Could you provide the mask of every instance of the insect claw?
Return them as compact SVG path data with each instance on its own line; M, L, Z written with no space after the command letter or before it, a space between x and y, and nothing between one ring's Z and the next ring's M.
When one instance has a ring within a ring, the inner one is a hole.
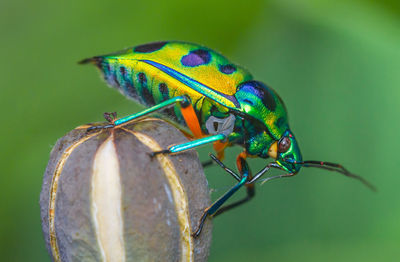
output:
M190 235L194 238L200 237L199 236L203 228L205 221L208 216L208 212L206 211L204 211L204 212L195 231Z
M191 234L191 235L193 238L197 238L200 234L201 231L198 229L196 231Z
M98 126L93 126L86 129L86 132L89 132L93 130L102 129L114 128L116 126L113 124L108 124L110 125Z
M153 158L158 155L161 154L166 154L171 153L167 148L166 150L156 151L148 153L151 158Z

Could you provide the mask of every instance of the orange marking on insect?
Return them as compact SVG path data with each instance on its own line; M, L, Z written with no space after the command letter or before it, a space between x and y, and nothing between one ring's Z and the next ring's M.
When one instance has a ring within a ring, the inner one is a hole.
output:
M242 164L241 159L245 159L244 160L248 157L248 154L244 151L242 152L237 156L236 163L239 170L242 170Z
M224 159L224 155L225 149L229 144L230 143L226 142L217 141L213 143L214 150L215 150L217 154L217 158L220 160L222 160Z
M195 138L201 138L205 136L201 129L199 122L199 121L192 105L190 105L186 107L181 107L181 111L185 121L187 125L193 134Z

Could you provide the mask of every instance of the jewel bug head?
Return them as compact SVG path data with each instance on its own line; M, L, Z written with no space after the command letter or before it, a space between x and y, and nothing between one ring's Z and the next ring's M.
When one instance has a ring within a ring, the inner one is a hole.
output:
M346 169L340 164L330 162L311 160L307 160L303 161L301 153L298 145L296 140L294 136L290 130L286 130L284 134L280 140L273 143L268 151L268 155L273 158L276 159L275 163L279 165L279 167L288 172L292 174L296 174L300 169L302 167L310 167L328 170L329 171L333 171L358 180L373 191L376 191L376 188L370 183L363 178L350 172Z
M289 129L285 131L285 132L279 141L274 142L271 146L268 151L268 155L273 158L276 159L276 163L282 168L290 173L296 173L300 170L301 166L300 164L297 164L302 162L302 156L297 142L294 136Z
M271 157L270 152L274 147L276 152L272 158L277 159L278 155L278 143L280 146L280 153L284 154L287 151L283 149L289 149L291 141L293 140L293 148L289 150L298 150L296 141L290 137L286 131L289 129L286 110L282 100L274 90L263 83L258 81L251 80L251 81L244 82L238 86L237 91L235 95L241 107L241 111L247 115L247 119L250 124L245 127L246 131L250 130L247 140L248 144L246 149L250 155L256 155L263 158ZM284 148L286 144L289 148Z

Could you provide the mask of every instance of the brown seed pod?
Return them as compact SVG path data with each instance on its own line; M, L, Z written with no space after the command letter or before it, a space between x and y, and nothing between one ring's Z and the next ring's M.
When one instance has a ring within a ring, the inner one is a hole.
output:
M85 131L90 125L78 127L59 140L53 149L45 174L40 198L42 225L48 251L54 261L111 261L207 261L211 239L211 223L207 222L199 238L195 238L191 236L205 207L209 206L209 193L206 180L196 152L192 151L174 155L161 155L151 158L148 153L164 149L171 145L188 141L177 129L159 119L146 119L116 128Z

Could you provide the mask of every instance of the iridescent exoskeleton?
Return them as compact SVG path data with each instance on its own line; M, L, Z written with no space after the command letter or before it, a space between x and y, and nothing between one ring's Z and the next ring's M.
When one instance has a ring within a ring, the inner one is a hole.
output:
M296 175L301 167L317 167L335 171L359 179L368 186L373 187L361 178L350 173L339 164L317 161L303 161L297 141L289 127L286 109L282 100L274 90L262 82L255 80L247 70L231 62L217 52L199 45L182 42L157 42L138 46L114 53L86 59L80 63L93 63L99 68L107 82L126 96L148 107L146 110L117 120L101 128L113 127L155 113L162 113L162 117L179 128L191 141L187 143L172 146L152 155L176 153L209 143L213 143L218 156L210 155L214 161L222 167L237 180L237 184L209 207L206 208L194 236L198 236L207 216L215 216L252 198L255 194L254 185L271 167L283 170L284 174L267 178L262 181ZM244 148L237 158L237 167L240 174L237 174L222 163L225 148L236 144ZM270 158L274 160L253 176L246 161L247 157ZM247 187L247 198L221 208L224 202L243 185Z

